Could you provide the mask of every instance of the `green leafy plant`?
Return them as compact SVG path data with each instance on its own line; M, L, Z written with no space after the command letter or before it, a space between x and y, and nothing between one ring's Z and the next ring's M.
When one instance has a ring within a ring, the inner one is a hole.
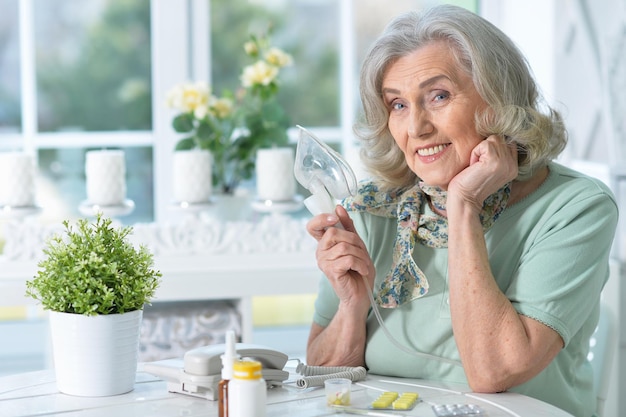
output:
M240 77L241 84L234 94L227 90L219 97L214 94L210 86L204 81L183 83L176 85L168 91L166 99L167 106L180 112L172 119L172 127L176 132L185 135L176 144L175 150L205 149L211 151L213 158L213 184L221 188L223 193L232 193L242 179L250 179L254 172L256 152L259 148L284 145L288 143L287 131L290 121L288 115L276 100L280 85L278 79L282 68L292 65L292 56L281 49L271 45L269 35L257 36L252 34L244 46L244 52L254 62L243 68Z
M112 226L112 220L98 214L93 224L85 219L78 220L76 230L67 220L63 222L65 233L52 236L44 249L45 256L38 264L39 270L33 279L26 282L26 295L40 301L44 308L51 311L89 315L119 314L141 309L151 300L160 282L161 273L153 268L153 256L144 245L136 247L127 239L132 230L130 226L117 228Z

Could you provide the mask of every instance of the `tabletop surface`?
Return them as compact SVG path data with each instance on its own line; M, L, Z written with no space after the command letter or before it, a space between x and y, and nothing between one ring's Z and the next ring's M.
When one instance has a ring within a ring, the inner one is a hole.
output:
M0 378L0 414L4 417L33 416L93 417L128 416L175 417L218 416L217 403L206 399L168 392L166 382L144 371L140 364L134 390L126 394L107 397L76 397L59 393L56 387L54 372L49 370L13 375ZM452 404L473 404L479 406L485 417L502 417L506 416L523 417L572 417L567 413L543 402L514 393L480 394L470 392L467 387L419 380L368 375L367 380L352 384L351 407L366 409L383 391L418 392L420 400L414 408L408 411L384 411L390 416L411 416L434 417L433 405ZM295 379L289 379L283 387L272 388L268 392L267 417L291 416L313 417L343 415L348 415L327 406L323 388L318 387L302 389L295 386Z

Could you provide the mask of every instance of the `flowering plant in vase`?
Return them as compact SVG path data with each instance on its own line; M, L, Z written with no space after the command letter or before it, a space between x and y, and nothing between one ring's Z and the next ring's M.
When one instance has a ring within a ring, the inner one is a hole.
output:
M240 78L242 84L236 88L236 94L226 91L219 97L213 94L209 85L204 82L189 83L177 85L168 93L167 102L168 107L181 111L174 118L172 124L174 131L188 135L178 141L175 150L206 149L212 152L213 160L213 184L226 194L233 193L240 181L251 178L254 172L256 152L259 148L284 145L288 142L287 131L290 119L275 98L280 88L278 78L282 68L293 63L292 57L281 49L272 46L267 35L261 36L252 35L244 45L245 52L254 62L243 68Z
M223 169L219 169L219 163L227 160L227 153L235 126L234 107L234 101L227 91L223 97L218 97L213 94L209 85L202 81L193 83L189 82L176 85L167 93L166 102L169 107L181 111L172 119L172 126L176 132L186 135L176 143L175 150L180 151L195 149L209 150L213 157L213 177L211 181L215 184L225 187L230 182L225 178Z

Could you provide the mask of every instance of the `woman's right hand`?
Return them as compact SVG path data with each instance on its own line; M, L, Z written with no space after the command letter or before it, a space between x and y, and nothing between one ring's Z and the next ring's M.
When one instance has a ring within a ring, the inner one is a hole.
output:
M375 268L363 241L355 231L353 223L345 209L337 205L335 215L321 214L314 217L307 224L307 232L318 241L316 256L318 267L323 271L340 300L340 306L354 310L360 310L365 316L369 308L369 300L367 292L371 292L375 276ZM340 221L343 228L338 227L332 227ZM367 280L367 286L365 285L364 276Z

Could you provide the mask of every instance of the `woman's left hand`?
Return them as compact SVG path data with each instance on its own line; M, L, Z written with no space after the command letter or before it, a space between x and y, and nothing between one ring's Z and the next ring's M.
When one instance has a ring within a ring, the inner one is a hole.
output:
M491 135L477 145L471 152L469 166L454 177L448 186L448 194L456 195L469 202L473 203L479 212L482 208L484 200L504 185L517 177L518 173L517 147L515 143L509 143L503 138L495 135Z

